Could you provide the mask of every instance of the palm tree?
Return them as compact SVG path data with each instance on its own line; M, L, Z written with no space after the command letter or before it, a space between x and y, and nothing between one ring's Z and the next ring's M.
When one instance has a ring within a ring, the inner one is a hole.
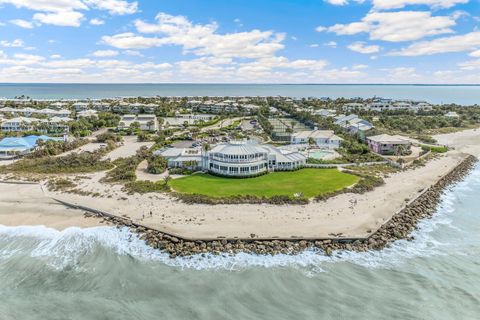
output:
M152 131L152 127L154 126L154 122L155 121L151 120L147 122L147 125L148 131Z

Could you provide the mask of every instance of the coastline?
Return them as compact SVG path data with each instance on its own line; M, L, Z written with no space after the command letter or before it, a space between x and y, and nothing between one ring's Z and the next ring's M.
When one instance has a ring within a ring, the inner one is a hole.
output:
M174 256L203 252L229 252L234 250L262 253L295 253L310 247L318 247L328 252L334 249L358 250L381 249L393 239L406 238L419 219L430 216L434 211L442 190L463 177L473 165L473 157L465 155L463 150L480 155L479 135L477 130L467 130L459 133L437 136L438 140L457 149L437 159L430 161L426 166L394 174L388 178L385 185L363 195L342 194L326 201L298 207L292 206L260 206L250 205L220 206L188 205L180 203L161 195L134 196L130 199L100 198L47 192L47 197L42 198L38 193L32 198L31 185L23 185L20 190L11 190L0 182L0 213L0 224L11 226L20 225L41 225L61 229L71 226L84 227L98 226L103 223L132 226L132 230L138 232L151 246L165 249ZM116 221L112 218L101 220L89 214L84 218L84 210L69 209L53 201L51 197L70 203L92 206L96 209L114 213L122 219ZM201 217L207 212L211 214L210 221L193 220L188 208ZM153 217L145 217L151 207L148 202L159 206ZM205 233L216 229L223 233L204 238ZM184 236L184 230L199 232L193 236ZM118 197L122 195L121 190L113 188L112 193ZM228 230L238 232L232 236L224 235ZM266 234L255 231L267 227ZM265 219L274 212L274 219ZM90 187L96 183L89 179ZM237 209L227 213L224 209ZM237 216L237 221L231 219L232 215ZM304 232L292 234L291 230ZM332 210L339 210L336 216ZM251 227L255 223L257 229Z

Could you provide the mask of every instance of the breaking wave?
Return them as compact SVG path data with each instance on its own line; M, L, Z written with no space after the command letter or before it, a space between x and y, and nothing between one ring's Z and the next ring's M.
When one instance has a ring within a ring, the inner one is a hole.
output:
M96 255L106 249L118 255L131 257L143 262L157 262L171 267L202 270L207 269L240 270L251 267L296 267L312 272L322 272L329 264L347 262L371 268L389 268L406 262L412 258L447 254L450 246L449 238L439 236L439 229L453 237L466 231L453 223L454 212L463 198L475 195L480 186L480 172L479 167L463 181L447 190L443 196L437 212L432 218L421 221L418 229L412 235L416 238L412 241L400 240L381 251L373 251L362 253L342 251L335 251L332 257L325 256L320 250L312 249L295 256L282 254L269 256L241 253L234 255L220 255L204 254L187 257L169 258L168 254L151 248L126 228L104 227L82 228L70 228L59 231L42 226L0 227L0 261L20 255L42 260L53 269L80 268L80 262L90 255Z

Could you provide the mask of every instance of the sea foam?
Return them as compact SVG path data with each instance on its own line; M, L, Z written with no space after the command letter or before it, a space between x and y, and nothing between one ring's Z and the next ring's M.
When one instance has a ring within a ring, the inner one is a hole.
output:
M48 259L49 265L57 269L78 265L79 258L92 253L95 249L102 248L108 249L119 255L127 255L144 262L158 262L175 268L200 269L241 270L246 268L257 267L271 268L276 267L294 267L312 272L322 272L329 264L347 262L370 268L388 268L405 263L412 258L446 254L449 242L436 234L439 228L447 227L450 233L459 234L464 232L453 224L453 213L463 197L474 194L480 187L480 168L478 167L463 181L447 190L443 195L436 214L430 219L426 219L420 222L417 230L412 233L416 240L411 241L401 240L397 241L381 251L357 252L335 251L331 257L327 257L319 249L311 249L297 255L290 255L280 254L275 256L240 253L233 255L224 254L220 255L206 254L170 259L167 253L152 248L148 246L127 228L104 227L84 228L70 228L60 231L42 226L28 226L12 227L0 226L0 260L7 259L19 254L25 254L38 259Z

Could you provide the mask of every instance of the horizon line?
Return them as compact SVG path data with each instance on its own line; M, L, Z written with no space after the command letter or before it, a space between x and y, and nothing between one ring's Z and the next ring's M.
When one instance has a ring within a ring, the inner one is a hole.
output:
M480 86L480 84L448 84L412 83L340 83L210 83L206 82L202 83L170 82L155 83L153 82L138 83L120 82L0 82L0 85L302 85L306 86L311 85L326 86L330 85L347 86L419 86Z

